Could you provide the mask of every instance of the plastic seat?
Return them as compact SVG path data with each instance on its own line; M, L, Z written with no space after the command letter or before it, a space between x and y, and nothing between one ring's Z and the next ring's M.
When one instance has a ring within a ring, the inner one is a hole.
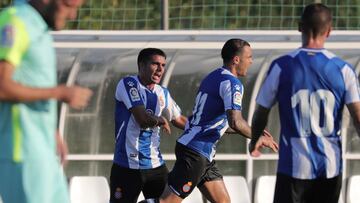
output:
M106 178L101 176L75 176L71 178L69 187L70 189L70 197L71 203L108 203L110 199L110 191L108 182Z
M202 203L203 201L202 195L199 189L197 187L195 188L194 189L189 196L182 201L182 203Z
M344 203L342 192L341 192L339 196L339 200L338 203Z
M137 202L144 200L145 198L142 192L141 192L138 198Z
M273 203L274 193L275 190L276 176L261 176L257 178L254 195L254 203Z
M181 202L184 203L201 203L203 202L202 195L199 189L198 188L194 188L194 189L190 195ZM138 202L145 199L142 192L140 194L137 202Z
M251 202L249 192L247 183L244 177L240 176L224 176L223 179L227 189L230 196L231 202L236 203L249 203Z
M356 176L351 176L348 181L347 185L346 202L349 203L358 203L360 199L360 194L359 190L360 186L360 175L354 175Z

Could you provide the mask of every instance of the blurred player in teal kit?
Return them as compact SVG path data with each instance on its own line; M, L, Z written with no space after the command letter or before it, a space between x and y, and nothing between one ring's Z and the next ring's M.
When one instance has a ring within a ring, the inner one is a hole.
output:
M340 132L343 108L346 105L353 119L356 129L360 131L360 99L358 79L351 65L324 48L324 44L331 31L332 19L330 9L322 4L309 4L304 10L299 25L299 30L302 34L302 47L273 61L263 84L256 99L258 105L253 118L252 125L253 138L250 145L250 152L255 156L260 155L256 148L258 139L266 125L271 107L278 101L281 126L279 158L274 199L274 203L337 203L341 189L342 177L342 152Z
M64 27L67 19L72 19L76 17L78 7L82 5L83 0L31 0L27 2L17 2L15 6L8 7L0 13L0 195L4 203L68 203L69 199L66 181L56 154L57 152L63 162L67 152L65 144L57 131L57 101L64 101L74 108L81 108L85 107L92 93L89 89L76 86L68 87L61 85L57 86L56 65L56 58L52 37L49 33L50 29L59 30Z

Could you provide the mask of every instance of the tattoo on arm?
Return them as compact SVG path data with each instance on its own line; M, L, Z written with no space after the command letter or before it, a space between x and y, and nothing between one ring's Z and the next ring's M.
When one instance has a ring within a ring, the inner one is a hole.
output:
M251 138L251 129L247 122L243 119L241 112L242 111L236 110L227 110L227 115L229 127L234 131L247 138ZM230 130L229 130L230 132L232 131Z

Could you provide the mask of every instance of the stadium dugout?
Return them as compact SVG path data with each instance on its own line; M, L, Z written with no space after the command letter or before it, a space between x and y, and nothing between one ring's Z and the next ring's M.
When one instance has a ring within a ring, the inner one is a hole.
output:
M109 177L114 145L114 123L113 119L115 87L120 78L126 75L137 73L136 58L139 51L146 47L154 47L163 49L167 55L167 70L161 85L169 88L173 96L186 116L191 113L197 88L202 78L209 72L222 64L220 53L223 43L230 38L241 38L250 42L253 52L253 66L249 69L247 78L241 78L245 88L245 95L243 99L243 115L250 123L255 106L255 99L271 61L275 58L300 46L300 33L296 31L62 31L53 33L57 50L59 82L70 84L79 84L89 87L95 92L88 108L81 111L68 109L65 105L61 106L59 118L60 129L68 143L70 152L68 165L65 171L68 178L75 176L102 176ZM216 158L218 164L224 175L245 177L251 195L258 177L265 175L275 175L277 155L267 150L260 158L251 158L248 153L247 142L243 137L234 135L227 135L219 142ZM346 181L349 177L360 173L360 141L352 124L349 120L349 114L346 109L343 114L342 132L343 152L344 161L343 166L343 198L346 190ZM360 70L360 31L333 31L325 47L350 63L358 75ZM174 153L175 140L181 132L174 128L172 136L162 136L161 149L168 166L171 170L175 158ZM279 120L277 107L271 113L268 129L278 140L279 128Z

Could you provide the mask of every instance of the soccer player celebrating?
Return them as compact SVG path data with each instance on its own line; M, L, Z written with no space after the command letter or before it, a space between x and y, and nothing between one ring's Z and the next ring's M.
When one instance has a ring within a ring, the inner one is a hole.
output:
M67 153L65 145L57 131L57 107L56 100L65 102L74 108L82 108L86 106L92 93L89 89L76 86L68 87L61 85L57 86L56 65L56 57L52 37L48 31L52 29L59 30L63 28L67 19L72 19L76 17L78 7L82 4L82 0L31 0L26 3L21 3L6 9L0 13L0 138L0 195L4 203L70 203L67 187L67 183L56 156L56 146L59 152L63 162Z
M230 39L224 45L222 49L221 54L223 61L223 66L216 69L207 75L202 81L197 94L193 114L189 119L189 126L177 141L175 152L176 156L176 161L173 170L169 173L168 188L164 193L160 202L176 203L180 202L189 195L196 186L197 186L205 197L212 202L230 202L230 198L220 173L213 158L215 154L216 144L225 132L230 132L237 133L247 138L251 138L251 129L242 116L242 99L244 91L243 85L237 77L242 76L246 76L248 69L252 63L252 51L249 43L240 39ZM258 141L263 146L269 147L277 152L277 145L266 130ZM147 200L144 202L159 202L159 200Z
M111 191L111 203L136 203L141 190L146 198L159 198L166 186L168 171L160 152L160 138L159 131L161 126L170 135L170 127L167 120L163 116L165 111L168 118L174 126L184 129L187 118L181 115L180 109L170 95L167 89L159 85L165 69L166 61L166 55L162 50L154 48L147 48L140 51L138 58L138 70L139 72L137 76L128 76L119 81L115 95L116 100L115 117L116 130L115 135L116 143L113 164L111 171L110 183Z

